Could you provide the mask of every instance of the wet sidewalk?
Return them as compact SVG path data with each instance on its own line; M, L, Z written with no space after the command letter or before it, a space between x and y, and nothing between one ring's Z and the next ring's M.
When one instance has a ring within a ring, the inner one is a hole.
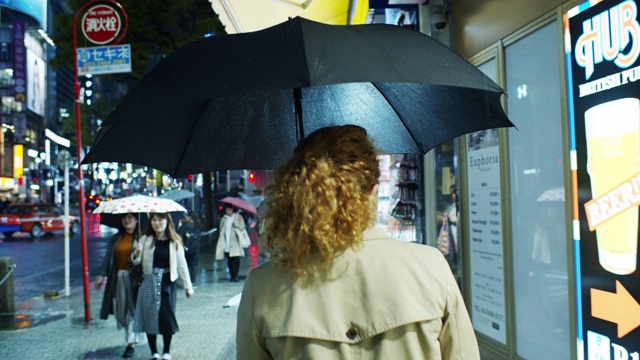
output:
M99 320L102 292L95 291L91 282L90 303L92 321L85 322L84 293L82 288L73 289L70 296L53 299L36 298L16 304L16 315L2 318L0 326L0 359L120 359L125 347L124 330L116 330L116 321L111 315L108 320ZM195 295L188 300L181 289L178 293L176 315L180 330L172 339L171 352L173 359L235 359L235 337L237 306L226 307L228 300L242 292L243 281L236 283L228 281L225 261L214 261L212 254L205 253L200 255L200 268ZM253 246L247 250L247 256L241 261L240 278L243 280L250 269L259 263L257 247ZM133 359L150 359L151 355L147 343L138 345ZM162 350L162 341L159 336L157 349Z

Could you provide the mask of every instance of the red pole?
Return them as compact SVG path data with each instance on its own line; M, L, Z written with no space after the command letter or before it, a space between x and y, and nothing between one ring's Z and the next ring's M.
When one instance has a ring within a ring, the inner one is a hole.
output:
M88 262L87 249L86 222L84 186L82 166L80 164L82 160L82 147L80 101L80 86L78 78L77 51L77 19L79 14L86 8L89 3L87 3L78 10L74 16L73 29L74 74L75 110L76 117L77 147L79 190L79 200L81 245L84 293L85 313L85 322L91 321L89 286Z

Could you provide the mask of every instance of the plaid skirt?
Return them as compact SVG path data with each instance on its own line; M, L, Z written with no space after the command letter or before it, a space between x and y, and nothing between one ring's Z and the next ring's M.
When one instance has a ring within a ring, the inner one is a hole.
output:
M158 334L169 335L178 332L179 328L175 317L176 295L176 284L170 280L170 275L168 270L158 268L154 268L152 274L144 274L139 290L135 313L134 332L144 332L150 334Z

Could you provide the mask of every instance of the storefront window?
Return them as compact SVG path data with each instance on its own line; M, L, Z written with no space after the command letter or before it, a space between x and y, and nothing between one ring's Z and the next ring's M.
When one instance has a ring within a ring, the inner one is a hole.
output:
M516 333L516 350L518 355L528 359L570 359L568 280L567 267L567 238L566 229L562 126L560 89L557 82L560 76L557 29L557 24L553 22L505 48L505 54L509 116L518 128L509 130L510 176L511 180L513 267Z
M458 232L459 203L457 181L457 164L455 148L457 143L457 140L450 140L438 146L434 149L435 153L436 201L436 217L437 223L436 246L443 254L447 260L458 283L462 288L462 277L461 260L462 246Z
M422 229L423 220L421 196L421 168L419 155L406 154L379 155L380 172L378 198L379 196L376 226L387 232L390 236L402 241L423 243Z

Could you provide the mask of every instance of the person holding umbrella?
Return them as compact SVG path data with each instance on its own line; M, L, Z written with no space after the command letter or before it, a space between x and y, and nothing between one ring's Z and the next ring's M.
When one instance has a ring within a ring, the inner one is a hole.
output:
M138 222L137 218L130 213L120 215L120 222L117 233L109 240L104 259L94 284L97 291L105 286L100 314L100 318L106 320L109 314L113 314L117 321L117 328L125 328L125 339L127 346L122 356L126 358L132 357L135 350L135 345L140 341L139 334L134 332L134 321L135 301L138 289L132 284L130 276L131 266L130 257L137 244L137 233L136 229Z
M240 213L238 213L234 206L228 203L224 203L224 209L225 215L221 218L219 228L219 236L216 248L216 260L227 259L227 265L231 282L239 282L238 276L240 264L240 258L245 256L244 250L240 243L239 233L246 232L244 219Z
M481 359L473 328L457 284L443 255L435 248L419 244L396 241L375 226L379 170L376 151L365 129L351 125L321 128L312 133L297 146L291 159L274 172L274 185L267 188L264 228L261 239L271 257L269 261L252 270L246 279L239 306L236 338L238 359L329 359L374 358L435 359Z
M170 348L173 334L180 331L175 317L176 299L176 282L179 278L186 291L187 298L194 294L187 264L182 240L176 231L171 216L167 213L152 213L148 224L132 256L133 264L142 264L144 276L140 288L135 313L135 332L146 332L153 359L160 359L157 349L157 334L163 334L163 354L162 359L171 359Z

